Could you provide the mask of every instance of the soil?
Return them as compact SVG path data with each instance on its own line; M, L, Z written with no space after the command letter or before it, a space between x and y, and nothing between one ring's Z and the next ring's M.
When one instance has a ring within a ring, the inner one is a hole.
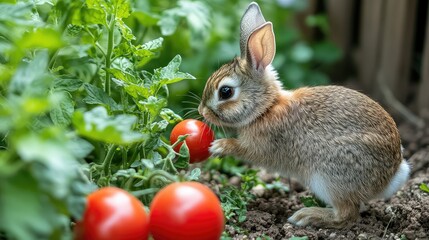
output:
M297 227L287 222L287 218L304 206L300 200L300 196L313 196L310 192L297 183L287 179L282 180L291 189L287 192L268 190L259 188L254 191L258 197L248 205L247 219L242 223L238 225L242 231L237 231L233 226L227 225L226 230L233 239L288 239L294 237L308 237L302 239L429 239L429 193L422 191L419 187L421 183L429 184L429 127L423 130L417 130L406 123L399 126L404 147L404 155L412 165L412 173L408 182L397 194L387 201L379 200L371 201L361 213L361 219L353 225L345 229L322 229L311 227ZM262 171L260 176L264 181L269 182L273 180L274 176Z

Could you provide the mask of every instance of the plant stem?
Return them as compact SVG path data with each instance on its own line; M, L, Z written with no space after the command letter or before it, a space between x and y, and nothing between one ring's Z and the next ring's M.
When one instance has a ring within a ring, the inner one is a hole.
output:
M112 16L112 18L108 27L108 43L106 55L105 60L105 91L110 97L111 93L111 86L110 75L109 71L111 64L111 60L113 48L114 36L115 16Z
M125 90L123 89L121 89L120 93L121 103L123 107L123 110L122 111L125 115L126 113L126 109L128 109L128 107L126 103L127 102L125 98L126 97Z
M116 150L116 146L115 145L111 145L109 148L108 152L103 162L102 166L104 170L104 174L107 176L111 175L110 174L110 168L112 160L114 156Z
M161 189L159 188L147 188L149 189L145 189L131 192L135 197L139 197L150 194L154 194L158 192Z
M136 144L131 148L133 149L132 152L130 160L131 160L131 163L135 161L139 156L138 155L138 149L140 146L140 144ZM127 167L129 167L128 165Z
M93 38L95 45L100 51L105 58L106 56L106 54L101 46L97 41L97 39L86 26L85 28L84 28L87 33Z
M150 185L150 186L152 185L152 181L156 180L158 178L163 178L169 181L170 182L175 182L178 180L174 177L176 176L171 175L166 172L162 170L154 170L147 179L147 181Z
M128 158L127 151L124 146L123 148L122 146L121 150L122 154L122 167L120 168L124 169L128 167Z

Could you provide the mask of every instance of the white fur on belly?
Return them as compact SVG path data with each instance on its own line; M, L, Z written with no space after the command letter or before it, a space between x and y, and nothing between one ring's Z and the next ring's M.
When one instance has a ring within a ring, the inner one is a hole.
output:
M320 199L325 203L332 206L332 199L329 193L330 193L328 184L329 184L320 174L316 173L311 177L311 178L309 186L312 192Z

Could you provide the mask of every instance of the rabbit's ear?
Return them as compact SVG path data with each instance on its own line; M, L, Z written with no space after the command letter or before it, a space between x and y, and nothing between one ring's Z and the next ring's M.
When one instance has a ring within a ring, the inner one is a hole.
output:
M240 28L240 42L241 58L245 58L247 54L246 49L247 51L247 44L249 36L258 28L264 24L266 22L257 3L256 2L252 2L248 7L243 15L241 19Z
M272 23L268 22L263 25L254 31L250 36L248 41L247 46L248 53L246 57L247 60L255 70L263 70L271 63L274 58L275 54L275 38L273 30Z

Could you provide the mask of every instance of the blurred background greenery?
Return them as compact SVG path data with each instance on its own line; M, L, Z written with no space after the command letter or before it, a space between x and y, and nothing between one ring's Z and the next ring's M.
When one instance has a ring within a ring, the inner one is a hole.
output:
M181 69L195 76L196 80L183 81L170 87L170 97L169 106L182 114L186 113L183 109L196 106L189 103L189 91L201 96L207 78L219 67L239 54L239 25L241 17L250 1L244 0L206 0L200 1L180 0L176 1L164 0L134 0L134 6L136 10L131 17L127 19L127 24L136 32L141 33L137 41L145 42L155 38L161 34L164 38L164 46L157 60L153 61L145 66L151 68L151 64L162 65L167 64L169 60L177 54L181 55L183 59ZM273 22L276 37L277 51L276 57L273 64L286 88L295 88L306 85L320 85L329 83L330 79L328 73L331 66L342 57L342 52L328 39L329 27L326 15L310 15L302 19L305 25L317 30L318 34L316 40L307 40L305 36L298 28L297 17L307 9L308 0L267 0L258 2L267 21Z

